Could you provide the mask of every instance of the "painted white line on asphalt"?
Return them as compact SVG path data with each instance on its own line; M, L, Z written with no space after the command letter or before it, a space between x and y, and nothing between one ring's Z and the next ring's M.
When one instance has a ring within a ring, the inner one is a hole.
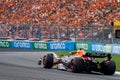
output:
M114 73L120 75L120 72L115 71L117 72Z

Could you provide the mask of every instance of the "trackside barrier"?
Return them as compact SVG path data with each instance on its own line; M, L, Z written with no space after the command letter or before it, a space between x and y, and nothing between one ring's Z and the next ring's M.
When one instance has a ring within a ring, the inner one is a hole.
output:
M74 42L48 42L48 50L75 50L75 49L74 46L75 48Z
M19 48L22 49L20 48L25 49L32 49L32 42L30 42L19 40L15 40L17 41L11 41L12 48Z
M91 42L90 43L90 51L93 52L103 52L104 44L103 43Z
M112 53L115 54L120 54L120 44L113 44L112 47Z
M0 48L11 48L11 42L10 41L0 40Z
M77 50L81 48L85 50L86 51L90 51L90 43L88 42L76 42L75 45L75 49Z
M48 50L48 48L47 43L43 42L32 42L33 51L34 50Z
M112 53L112 44L105 44L103 48L103 52L106 53Z
M39 50L76 50L80 48L82 48L86 51L91 52L99 52L97 53L102 52L106 53L119 54L120 56L120 44L106 44L94 42L37 42L39 41L32 42L20 40L11 41L7 40L0 40L0 48L13 48L24 49Z
M120 56L120 44L106 44L94 42L76 42L75 45L76 49L75 47L76 50L80 48L82 48L86 51L91 52L101 52L106 53L119 54Z

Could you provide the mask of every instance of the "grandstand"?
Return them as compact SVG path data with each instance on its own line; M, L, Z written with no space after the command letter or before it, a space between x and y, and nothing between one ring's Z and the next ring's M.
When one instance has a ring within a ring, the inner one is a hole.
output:
M58 35L60 35L60 38L67 39L71 37L77 38L75 39L78 40L91 40L90 38L92 37L93 42L95 38L97 41L99 41L93 36L97 36L98 39L100 38L99 34L103 32L106 27L111 27L111 22L116 21L120 21L120 0L74 0L28 0L0 0L0 37L9 37L14 38L18 37L30 39L31 38L38 38L42 39L47 38L58 38ZM60 32L58 34L58 28Z

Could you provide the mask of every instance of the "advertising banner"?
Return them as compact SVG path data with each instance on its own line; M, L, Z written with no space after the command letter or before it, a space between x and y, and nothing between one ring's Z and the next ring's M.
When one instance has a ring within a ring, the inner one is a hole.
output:
M11 45L12 43L12 48L21 48L28 49L32 49L32 43L30 42L19 40L15 41L12 41Z
M47 50L48 48L47 47L47 43L43 42L32 42L33 49L42 50Z
M112 45L110 44L105 44L103 50L104 53L112 53Z
M67 46L66 50L75 50L75 42L65 42L66 46Z
M90 51L90 47L89 42L76 42L75 44L76 50L80 49L81 48L85 50L86 51Z
M74 42L49 42L48 45L48 49L51 50L74 50Z
M112 53L115 54L120 54L120 44L113 44L112 47Z
M90 51L93 52L103 52L104 44L103 43L91 42L90 43Z
M11 48L11 44L10 41L0 40L0 48Z

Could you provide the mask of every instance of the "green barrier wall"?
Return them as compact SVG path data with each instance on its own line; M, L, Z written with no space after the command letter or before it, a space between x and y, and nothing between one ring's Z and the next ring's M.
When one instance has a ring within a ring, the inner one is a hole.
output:
M32 42L33 49L38 50L47 50L48 49L47 44L48 43L42 42Z
M11 41L0 40L0 48L11 48Z
M80 48L84 49L86 51L90 51L90 43L88 42L76 42L75 45L76 48L74 49L78 50Z

